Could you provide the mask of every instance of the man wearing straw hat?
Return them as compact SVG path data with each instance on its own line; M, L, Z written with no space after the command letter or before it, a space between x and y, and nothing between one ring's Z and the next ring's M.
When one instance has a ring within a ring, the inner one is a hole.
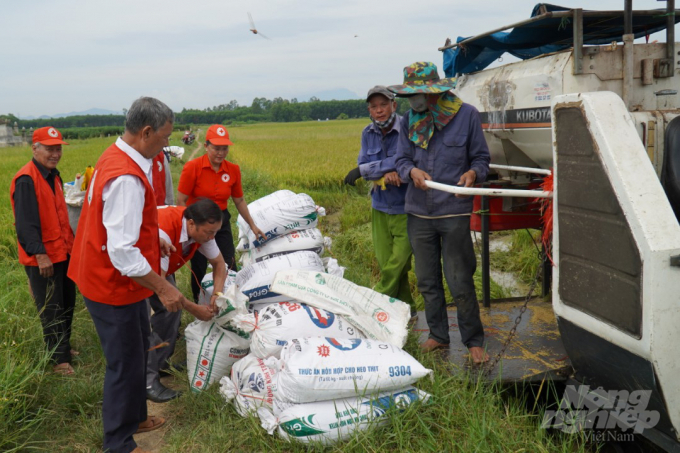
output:
M396 167L401 180L410 182L406 195L405 211L408 215L407 226L409 238L415 257L415 269L419 289L424 298L426 317L430 331L429 338L420 346L424 352L449 347L449 327L442 275L442 269L457 308L458 325L462 341L469 350L471 360L478 365L489 360L484 348L484 333L473 278L476 267L476 259L470 234L470 216L472 209L472 198L429 189L424 181L430 180L450 185L470 187L485 180L489 169L490 155L483 134L478 112L473 106L466 104L451 92L455 85L455 79L440 79L435 64L428 62L416 62L404 69L404 84L388 87L398 96L408 98L411 108L403 118L397 153Z

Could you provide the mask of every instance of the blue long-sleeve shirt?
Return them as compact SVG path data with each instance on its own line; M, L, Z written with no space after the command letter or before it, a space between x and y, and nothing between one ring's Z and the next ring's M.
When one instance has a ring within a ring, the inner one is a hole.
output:
M410 111L403 117L396 158L396 167L401 180L411 182L410 172L415 167L424 171L430 175L433 181L449 185L456 185L464 172L473 169L476 174L476 183L484 182L489 170L490 154L482 130L479 114L476 108L468 104L463 104L454 118L441 130L435 129L428 146L427 150L416 146L409 138L408 132ZM472 198L458 198L453 194L432 189L426 191L419 189L413 184L409 184L405 202L405 212L414 215L433 217L470 213L472 209Z
M365 127L362 133L361 149L357 160L362 177L368 181L378 180L387 173L396 171L395 160L397 152L397 147L401 129L402 118L398 114L390 129L384 136L379 128L372 123ZM385 190L375 186L372 192L372 205L374 209L389 214L404 214L405 197L409 184L402 183L399 187L387 184Z

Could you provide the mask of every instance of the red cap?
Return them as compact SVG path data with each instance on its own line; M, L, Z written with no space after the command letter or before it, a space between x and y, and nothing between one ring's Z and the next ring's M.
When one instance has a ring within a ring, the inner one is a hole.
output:
M33 134L32 141L34 144L37 143L48 146L61 144L68 145L68 143L64 141L62 135L56 128L52 127L44 127L35 130Z
M217 124L211 126L206 133L206 140L212 144L218 146L222 146L233 145L229 138L229 134L225 126Z

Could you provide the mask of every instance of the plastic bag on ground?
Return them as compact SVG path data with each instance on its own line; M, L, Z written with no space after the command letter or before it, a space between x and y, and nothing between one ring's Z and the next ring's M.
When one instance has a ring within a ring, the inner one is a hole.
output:
M362 287L340 277L311 271L290 269L278 272L271 286L270 290L276 293L337 314L342 315L369 338L376 340L385 341L400 347L404 345L408 334L407 325L410 318L410 309L409 305L399 300L376 292L368 288Z
M364 339L340 339L320 337L309 337L290 340L282 350L278 364L277 383L274 395L277 400L295 404L349 397L362 396L385 391L390 391L405 387L430 374L431 370L425 368L409 354L396 346L383 342Z
M236 249L242 251L258 247L273 239L293 231L315 228L318 223L318 217L325 215L325 210L315 205L314 201L308 194L298 194L294 197L286 199L266 208L251 213L254 222L265 234L266 240L255 237L254 233L248 228L240 233L241 238Z
M293 440L304 443L315 442L321 442L327 444L348 439L357 431L361 431L387 423L389 414L395 411L402 411L417 401L425 403L430 399L430 395L413 387L408 387L403 389L391 392L386 392L365 397L354 397L327 401L290 405L279 411L275 404L274 414L266 410L258 410L262 425L269 434L273 434L277 428L280 436L289 441Z
M321 256L325 250L329 250L331 242L330 238L324 237L317 228L311 228L306 230L294 231L267 242L260 247L252 248L243 253L241 257L241 261L244 266L265 260L269 258L298 251L311 251Z
M251 216L256 212L260 211L269 207L275 205L284 200L295 197L295 193L289 190L278 190L264 197L258 199L248 204L248 209L251 215ZM250 227L240 214L237 216L237 226L239 233L239 239L243 238L247 238L247 232L250 231Z
M201 391L230 372L232 365L248 354L250 341L234 333L221 328L213 321L202 321L196 320L187 326L185 330L187 357L187 368L191 391L197 392Z
M235 279L235 283L244 294L249 298L251 303L275 302L290 301L291 297L281 295L271 291L270 287L277 272L286 269L302 269L314 271L324 271L322 260L316 253L303 251L279 256L245 267L238 272Z
M351 324L346 321L343 317L322 309L295 302L282 302L270 305L263 311L259 312L257 320L257 328L252 332L251 353L258 357L264 358L272 356L278 358L282 348L289 340L302 337L315 336L342 338L366 338L363 334Z
M274 396L273 395L276 384L275 378L276 374L275 359L262 359L250 354L234 364L230 376L224 376L220 381L220 394L228 401L233 401L238 413L243 416L255 415L258 409L264 407L266 411L272 412Z
M212 296L214 290L214 286L213 273L211 272L205 275L201 283L202 290L199 294L199 299L198 301L199 305L209 305L211 296ZM230 285L234 284L237 273L231 270L228 270L227 278L226 278L224 287L222 291L224 293L226 292ZM193 278L193 274L191 277Z

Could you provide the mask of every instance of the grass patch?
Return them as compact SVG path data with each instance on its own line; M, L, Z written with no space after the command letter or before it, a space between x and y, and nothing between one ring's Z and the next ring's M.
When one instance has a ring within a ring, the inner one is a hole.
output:
M529 284L532 282L541 264L540 246L541 234L540 230L514 230L508 233L510 237L509 244L511 245L507 251L498 250L491 253L490 262L494 269L515 274L524 283Z

